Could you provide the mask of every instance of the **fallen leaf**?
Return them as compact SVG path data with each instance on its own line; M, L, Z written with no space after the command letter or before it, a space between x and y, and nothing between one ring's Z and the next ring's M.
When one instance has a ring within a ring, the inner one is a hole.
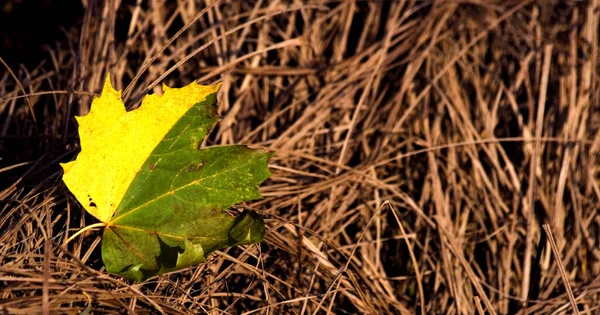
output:
M198 148L218 119L215 103L220 84L205 86L194 83L182 88L163 87L163 95L147 95L138 109L127 112L121 99L120 92L115 90L107 77L101 96L94 99L90 111L86 116L78 117L81 151L76 160L62 165L64 172L63 179L69 189L87 211L99 220L104 227L102 245L102 258L108 272L130 279L141 281L153 276L202 263L212 251L236 245L261 242L265 232L263 218L258 214L246 211L235 218L223 211L237 203L262 198L257 186L270 176L267 165L272 153L239 145Z

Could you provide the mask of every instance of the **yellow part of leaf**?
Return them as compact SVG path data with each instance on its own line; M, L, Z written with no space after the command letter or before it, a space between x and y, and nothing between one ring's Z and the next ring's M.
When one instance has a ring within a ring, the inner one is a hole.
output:
M147 95L138 109L127 112L121 98L121 93L112 87L109 76L106 80L101 95L93 100L90 111L87 115L78 117L81 152L75 161L61 164L64 170L63 179L69 189L89 213L105 224L109 222L135 176L154 149L174 125L194 104L204 101L208 95L216 93L221 84L206 86L192 83L182 88L170 88L163 84L163 95Z

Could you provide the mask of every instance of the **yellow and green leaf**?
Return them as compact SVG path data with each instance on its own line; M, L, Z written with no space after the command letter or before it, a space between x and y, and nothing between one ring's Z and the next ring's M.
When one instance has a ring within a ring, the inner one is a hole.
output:
M262 216L252 212L245 212L236 218L223 211L236 203L261 198L257 186L270 175L267 165L272 153L240 145L211 147L199 150L200 144L218 120L215 103L219 85L204 86L193 83L180 89L164 87L163 95L147 95L139 109L126 112L119 92L114 89L107 78L102 94L93 101L90 112L86 116L78 117L81 151L75 161L61 165L64 169L63 181L87 211L103 223L102 257L108 272L139 281L163 273L202 263L212 251L235 245L261 242L265 234Z

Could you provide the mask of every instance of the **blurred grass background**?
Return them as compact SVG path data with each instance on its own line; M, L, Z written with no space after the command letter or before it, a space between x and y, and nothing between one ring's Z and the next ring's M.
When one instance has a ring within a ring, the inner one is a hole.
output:
M92 1L6 0L0 6L0 311L9 314L61 313L272 314L516 314L595 314L600 304L600 233L598 163L600 144L598 89L599 1L516 0L512 1L388 1L278 0L234 1L184 0ZM63 242L80 228L93 222L63 185L58 163L72 160L79 150L74 115L86 115L93 96L98 94L108 72L130 110L138 106L143 95L160 91L161 82L177 87L196 80L200 83L223 82L218 99L222 119L209 138L208 145L243 143L278 152L271 162L272 177L260 188L265 198L239 206L264 212L269 232L261 246L238 247L214 254L206 264L154 278L140 285L104 273L100 255L100 231L92 231L65 247Z

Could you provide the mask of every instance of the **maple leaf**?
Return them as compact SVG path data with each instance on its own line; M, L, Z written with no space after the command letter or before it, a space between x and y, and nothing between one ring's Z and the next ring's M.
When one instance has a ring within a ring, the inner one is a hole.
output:
M98 219L103 227L102 258L108 272L141 282L150 277L204 262L209 252L231 246L261 242L265 234L263 218L256 213L247 211L234 218L223 211L237 203L262 198L257 186L270 176L267 165L272 153L239 145L198 148L218 119L215 95L221 84L205 86L194 83L182 88L163 87L163 95L147 95L138 109L126 112L119 90L115 90L107 77L101 96L94 99L90 111L86 116L78 117L81 151L76 160L62 165L64 172L63 179L68 188L88 212Z

